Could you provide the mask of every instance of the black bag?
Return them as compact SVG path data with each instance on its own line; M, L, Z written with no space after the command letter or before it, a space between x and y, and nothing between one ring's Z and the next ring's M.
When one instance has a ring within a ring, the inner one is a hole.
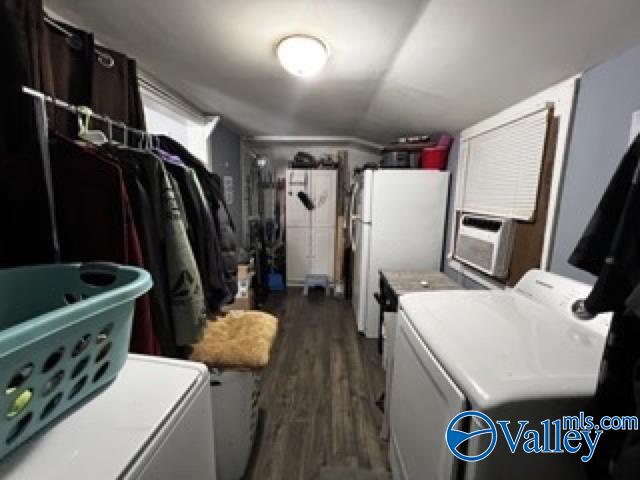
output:
M290 168L313 169L317 166L315 157L309 153L300 151L296 154Z

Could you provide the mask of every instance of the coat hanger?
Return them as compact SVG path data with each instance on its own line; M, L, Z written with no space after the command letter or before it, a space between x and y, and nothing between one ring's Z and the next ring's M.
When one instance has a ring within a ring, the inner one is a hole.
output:
M109 145L114 143L113 138L113 122L110 117L106 116L105 120L107 124L107 135Z
M100 130L90 130L89 125L92 114L92 110L87 107L78 107L78 120L79 128L78 137L83 140L94 145L102 145L108 142L108 140L104 133Z
M128 147L128 129L127 125L123 122L117 122L116 125L118 125L123 131L123 139L122 144L124 147Z
M149 150L148 141L148 134L145 132L139 131L135 132L139 135L138 144L138 146L137 144L139 150L147 151Z

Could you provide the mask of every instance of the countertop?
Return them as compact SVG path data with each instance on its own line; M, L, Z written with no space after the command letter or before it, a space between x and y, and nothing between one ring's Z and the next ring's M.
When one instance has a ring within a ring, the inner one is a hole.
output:
M407 293L432 291L461 289L462 287L443 273L430 271L407 271L383 270L379 273L383 275L390 287L398 297ZM421 282L427 282L426 286Z

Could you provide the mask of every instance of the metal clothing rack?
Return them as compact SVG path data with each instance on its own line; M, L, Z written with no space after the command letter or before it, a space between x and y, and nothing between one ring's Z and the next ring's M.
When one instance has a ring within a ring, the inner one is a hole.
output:
M35 98L51 104L56 107L66 110L76 115L84 115L102 122L108 126L108 136L111 141L112 137L112 130L114 126L122 129L124 135L122 143L127 144L128 137L129 133L133 133L137 135L141 138L148 139L155 138L155 136L150 134L146 131L134 128L127 125L123 122L113 120L107 116L94 113L84 106L77 106L28 87L22 86L22 92Z
M109 141L113 141L112 129L115 125L123 130L123 145L128 146L129 131L138 135L140 140L145 140L147 146L153 146L153 140L157 137L142 130L130 127L123 122L114 121L107 116L94 113L87 107L73 105L34 89L23 86L22 93L33 97L40 152L43 165L43 170L48 203L48 210L51 222L52 245L55 263L59 263L61 259L58 230L55 214L55 202L50 157L49 152L48 123L46 104L50 104L57 108L61 108L74 114L102 121L107 125Z

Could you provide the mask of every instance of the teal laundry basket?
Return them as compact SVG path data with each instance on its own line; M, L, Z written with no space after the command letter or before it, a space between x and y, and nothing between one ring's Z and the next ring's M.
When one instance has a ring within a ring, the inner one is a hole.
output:
M0 459L37 432L115 378L127 357L136 298L142 295L151 288L152 282L149 274L143 269L100 263L58 264L0 270Z

